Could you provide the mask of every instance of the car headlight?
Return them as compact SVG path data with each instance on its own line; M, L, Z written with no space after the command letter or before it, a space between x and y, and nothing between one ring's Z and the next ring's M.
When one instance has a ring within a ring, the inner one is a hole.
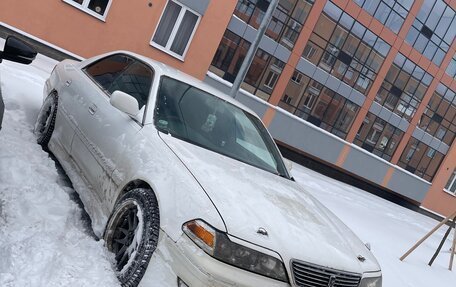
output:
M209 255L223 262L245 270L265 276L288 283L288 279L285 267L282 261L274 257L236 243L231 241L226 234L215 229L201 220L193 220L183 224L183 230L185 234Z
M382 277L380 276L378 277L366 277L361 280L361 283L359 287L381 287L382 285Z

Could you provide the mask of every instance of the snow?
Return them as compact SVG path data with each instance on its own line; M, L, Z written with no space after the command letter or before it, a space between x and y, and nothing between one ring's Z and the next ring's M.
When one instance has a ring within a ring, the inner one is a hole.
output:
M382 268L384 287L404 287L453 286L456 281L456 271L448 271L451 244L453 237L453 231L446 241L441 253L431 267L427 265L444 235L447 227L443 227L420 246L402 262L398 259L420 239L439 223L436 220L402 207L359 189L329 178L294 163L292 173L298 183L305 187L309 192L333 212L365 242L370 243L373 252ZM455 263L452 269L456 269Z
M42 99L43 84L56 62L40 55L30 67L4 61L0 65L1 85L6 106L3 128L0 132L0 286L120 286L111 268L113 255L108 253L102 241L96 241L85 228L85 223L81 218L82 210L71 198L74 191L65 181L51 158L36 143L32 130ZM443 235L445 228L430 238L403 262L399 261L399 257L439 222L394 204L361 190L328 178L294 163L292 173L298 182L346 223L363 241L371 244L372 250L383 269L383 287L411 286L415 287L444 286L453 286L456 279L456 271L448 271L450 245L453 234L447 240L441 253L431 268L427 264ZM152 266L163 274L170 272L164 264Z
M111 266L112 255L107 252L102 241L96 241L85 229L84 223L81 219L81 208L69 198L74 191L65 182L59 174L52 159L35 143L36 139L32 132L36 116L42 101L42 93L44 82L56 62L40 55L31 66L25 66L5 61L0 64L1 86L6 108L3 126L0 132L0 286L10 287L17 286L120 286Z

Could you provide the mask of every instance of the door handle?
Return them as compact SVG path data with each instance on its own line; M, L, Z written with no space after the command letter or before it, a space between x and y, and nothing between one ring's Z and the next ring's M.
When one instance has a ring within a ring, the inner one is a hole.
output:
M97 110L97 106L95 104L91 104L93 105L89 106L88 110L91 115L94 115L95 114Z

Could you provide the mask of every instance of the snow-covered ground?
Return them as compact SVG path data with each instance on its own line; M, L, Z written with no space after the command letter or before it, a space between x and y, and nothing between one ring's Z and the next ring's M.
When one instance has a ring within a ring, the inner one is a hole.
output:
M81 218L82 210L71 198L74 191L62 178L53 161L36 143L32 130L41 102L43 84L56 62L40 55L32 65L27 66L6 62L0 64L1 85L6 106L3 128L0 132L0 286L119 286L110 264L112 257L105 249L102 241L96 241L85 229L84 222ZM444 228L427 241L403 262L398 259L416 241L437 224L437 221L403 208L358 189L328 178L295 164L292 172L296 179L358 234L363 241L371 243L373 252L382 266L384 287L405 287L454 286L456 279L456 271L448 271L450 240L446 242L442 253L432 267L426 266L444 233Z
M428 217L397 205L359 189L329 178L299 165L295 165L292 172L296 180L351 228L363 241L371 244L372 251L381 265L383 273L383 287L428 287L433 286L437 287L456 286L456 270L450 272L448 269L453 232L447 239L441 253L431 267L427 265L444 235L447 227L443 227L425 242L402 262L398 259L439 222Z
M54 161L35 142L35 137L32 132L35 119L41 104L43 85L55 62L40 55L30 67L4 61L0 66L1 87L6 107L5 116L0 136L0 287L30 286L120 286L111 267L111 257L100 241L96 241L85 229L84 223L81 219L81 208L70 197L73 191L58 173Z

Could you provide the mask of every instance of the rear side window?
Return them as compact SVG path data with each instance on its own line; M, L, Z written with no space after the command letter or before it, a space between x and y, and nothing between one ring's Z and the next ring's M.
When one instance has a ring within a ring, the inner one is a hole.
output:
M85 68L86 73L98 84L105 90L109 89L113 82L134 60L130 58L123 55L113 55L96 62L90 65Z
M127 93L137 99L140 109L146 105L148 98L153 78L153 70L148 66L125 55L112 55L86 67L85 71L106 93L111 94L117 90Z

